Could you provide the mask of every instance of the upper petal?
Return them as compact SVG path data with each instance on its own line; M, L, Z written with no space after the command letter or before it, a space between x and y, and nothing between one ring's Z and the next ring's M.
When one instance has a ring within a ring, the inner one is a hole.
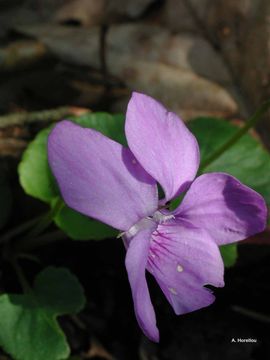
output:
M252 235L263 231L266 225L267 214L267 210L265 202L262 196L233 177L224 173L210 173L202 175L195 180L189 189L182 202L175 212L176 217L189 220L192 224L207 230L218 245L226 244L244 239Z
M159 340L159 332L156 325L156 319L154 310L151 301L145 275L145 271L148 257L151 233L156 229L156 225L152 220L145 219L144 222L145 226L138 231L138 233L130 240L125 262L132 293L136 317L139 324L145 335L153 341L158 342Z
M144 170L134 157L130 150L124 147L94 130L83 128L69 121L62 121L56 125L49 136L48 145L48 155L49 163L58 183L62 195L68 206L86 215L90 216L121 230L126 230L145 216L151 215L157 206L157 190L155 182Z
M158 226L157 231L153 233L151 242L149 259L147 269L153 274L168 300L171 304L177 314L182 314L196 310L209 305L213 302L215 298L210 291L202 286L209 284L217 287L224 286L223 278L224 268L222 259L218 247L205 230L196 228L187 222L171 220L171 222L162 224Z
M130 148L135 156L147 172L160 183L164 190L167 201L171 199L187 188L195 176L199 165L199 148L195 138L176 114L167 111L160 103L148 96L134 92L128 105L125 128L127 140Z

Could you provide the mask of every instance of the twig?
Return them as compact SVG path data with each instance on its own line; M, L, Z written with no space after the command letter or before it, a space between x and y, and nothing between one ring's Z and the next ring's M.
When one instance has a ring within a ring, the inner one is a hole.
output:
M45 45L38 41L28 40L21 41L16 41L3 48L0 48L0 70L8 71L27 66L29 66L41 59L47 54L47 50Z
M83 109L74 107L61 107L53 109L37 111L33 112L26 112L14 113L6 115L0 116L0 129L10 126L21 125L28 124L36 122L44 122L48 121L53 122L70 115L80 115L89 111L91 111L87 109Z

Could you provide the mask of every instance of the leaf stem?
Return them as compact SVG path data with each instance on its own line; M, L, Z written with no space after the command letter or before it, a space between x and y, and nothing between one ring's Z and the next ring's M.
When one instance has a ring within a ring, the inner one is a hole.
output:
M43 216L40 219L32 229L24 236L17 242L19 248L24 249L24 246L27 247L27 244L32 241L32 239L36 238L38 236L51 225L52 222L57 213L61 210L64 205L64 204L61 198L59 198L49 212L48 212Z
M17 259L15 255L12 255L9 260L17 276L22 288L25 294L26 293L31 293L32 291L31 287L28 282L21 268L18 263Z
M67 239L67 236L63 231L59 230L55 230L57 231L52 231L30 239L24 239L24 241L22 241L18 242L14 247L14 252L19 253L22 251L27 251L25 252L31 251L39 247L45 246L55 242L57 241L61 241Z
M243 135L247 133L250 128L254 127L261 118L265 112L269 109L270 105L270 100L264 102L251 117L242 128L237 131L227 142L222 145L215 151L204 161L202 162L200 167L199 172L200 173L208 166L218 158L226 151L238 141Z
M9 241L9 240L26 231L30 228L34 226L37 222L41 220L41 218L45 215L40 215L36 217L21 224L9 231L3 234L0 239L0 243L5 243Z

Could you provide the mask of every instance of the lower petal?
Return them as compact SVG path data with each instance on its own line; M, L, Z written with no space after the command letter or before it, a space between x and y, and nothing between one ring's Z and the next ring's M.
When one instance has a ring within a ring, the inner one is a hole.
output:
M179 315L195 311L210 305L215 301L215 297L209 289L202 287L198 288L194 287L185 287L184 293L173 292L167 288L166 284L163 284L161 280L157 280L161 288L167 299L173 308L176 314Z
M218 247L209 235L203 230L197 228L186 222L173 222L159 225L152 237L147 268L153 275L156 279L168 300L177 314L182 314L194 311L209 305L213 302L215 298L208 289L204 288L204 285L212 285L218 287L224 286L223 276L224 270L223 262Z
M125 263L132 292L136 317L139 324L142 330L147 337L153 341L158 342L159 340L159 332L156 325L156 318L152 303L151 302L150 296L146 280L145 273L150 243L151 233L156 229L156 225L152 220L144 219L145 226L136 233L129 242Z

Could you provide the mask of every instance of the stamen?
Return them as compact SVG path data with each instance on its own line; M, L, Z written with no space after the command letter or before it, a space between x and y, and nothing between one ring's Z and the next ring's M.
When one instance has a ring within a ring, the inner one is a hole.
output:
M153 216L153 219L158 222L163 223L167 221L168 220L174 219L176 217L172 214L166 215L160 212L161 211L156 211Z

